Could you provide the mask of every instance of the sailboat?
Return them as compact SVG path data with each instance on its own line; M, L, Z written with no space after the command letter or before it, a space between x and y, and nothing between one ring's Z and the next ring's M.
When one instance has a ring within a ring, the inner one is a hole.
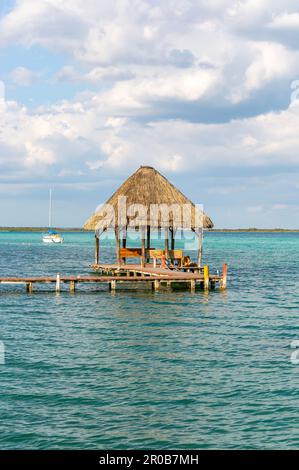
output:
M48 233L43 235L43 242L46 243L63 243L64 240L61 234L57 233L55 230L51 229L52 223L52 191L50 188L49 201L49 226Z

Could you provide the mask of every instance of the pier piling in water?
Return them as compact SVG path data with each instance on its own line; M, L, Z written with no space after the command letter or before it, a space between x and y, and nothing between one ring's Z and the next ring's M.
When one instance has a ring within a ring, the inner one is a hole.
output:
M33 286L32 282L30 282L26 284L26 289L28 293L32 293L33 291Z
M75 281L70 281L70 292L73 293L75 292Z
M220 286L222 289L226 289L227 287L227 281L228 265L225 263L224 262L222 269L222 277L220 282Z
M56 291L57 293L60 292L60 276L61 275L57 274L56 279Z
M12 277L8 278L0 277L0 284L15 285L25 285L28 293L33 293L33 285L42 284L53 284L56 292L61 292L62 284L69 284L69 292L74 293L76 289L76 285L80 283L93 284L108 285L111 291L115 291L118 284L133 286L141 286L150 283L154 291L159 291L163 282L169 289L179 284L189 289L194 292L197 286L202 287L206 290L213 288L217 285L224 290L227 286L227 265L223 264L222 275L210 273L209 266L206 266L198 272L186 272L160 268L146 267L130 264L123 266L119 269L117 264L115 265L103 265L93 266L93 269L100 272L90 276L83 276L77 275L69 276L65 276L58 274L56 276L32 277Z
M207 290L209 289L210 281L209 270L209 266L207 265L205 266L204 267L204 289Z

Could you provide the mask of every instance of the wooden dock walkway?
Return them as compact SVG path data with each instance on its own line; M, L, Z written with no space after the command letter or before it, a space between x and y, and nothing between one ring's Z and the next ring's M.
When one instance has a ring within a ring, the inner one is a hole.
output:
M58 274L55 276L33 277L0 277L0 284L7 285L25 285L28 293L33 293L33 286L40 284L55 284L55 291L60 293L62 284L68 284L70 292L75 292L77 284L85 283L104 284L108 285L110 290L116 290L117 284L142 283L151 283L152 289L158 291L163 284L169 287L179 283L183 283L194 292L197 287L201 287L207 290L216 288L217 283L221 289L225 289L227 284L227 265L223 266L222 275L217 275L210 274L208 266L204 267L203 272L196 273L175 271L167 269L147 267L143 268L138 265L125 265L120 268L116 265L101 265L101 271L106 273L86 276L65 276ZM113 272L113 275L109 275L108 272Z
M158 267L154 267L150 265L147 265L143 267L139 264L120 264L122 265L114 264L94 264L90 267L96 272L108 274L111 273L115 274L124 273L137 274L155 276L166 276L170 277L174 276L178 278L182 278L186 279L191 278L198 277L199 274L203 274L204 268L190 268L190 271L184 271ZM191 269L196 270L192 273Z

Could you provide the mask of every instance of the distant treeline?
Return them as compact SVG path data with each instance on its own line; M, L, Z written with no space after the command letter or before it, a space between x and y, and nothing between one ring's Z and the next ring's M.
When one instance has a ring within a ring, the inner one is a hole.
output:
M268 232L276 232L280 233L287 232L299 232L299 229L288 229L278 228L270 229L262 228L264 229L256 228L240 228L236 229L211 229L207 231L216 232L255 232L259 233Z
M46 232L48 231L48 227L0 227L0 231L3 232ZM54 227L50 229L53 230L60 232L90 232L81 228L58 228Z
M206 231L211 232L255 232L259 233L268 232L277 232L281 233L286 232L299 232L299 229L285 229L279 228L271 229L249 228L240 228L236 229L210 229ZM46 227L0 227L0 232L45 232L49 229ZM59 232L76 232L80 233L89 232L93 232L93 231L82 229L84 228L52 228Z

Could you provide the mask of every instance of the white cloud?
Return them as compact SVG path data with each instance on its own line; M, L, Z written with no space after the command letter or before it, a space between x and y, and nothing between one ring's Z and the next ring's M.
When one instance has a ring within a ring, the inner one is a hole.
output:
M24 162L26 166L30 167L35 166L41 164L46 166L51 165L56 162L56 158L53 152L46 148L40 145L29 142L25 142L25 148L27 153Z
M29 69L25 67L17 67L11 71L10 76L13 83L19 86L30 86L34 84L38 79L38 74Z
M93 68L86 73L81 73L72 66L68 65L63 67L56 75L56 79L59 83L60 81L81 82L89 82L93 84L98 84L100 85L104 82L113 82L117 81L128 80L134 77L134 75L132 72L121 67L97 67Z
M0 115L4 112L5 108L5 86L4 82L0 81Z
M223 0L166 0L156 5L148 0L116 0L112 2L74 0L70 3L59 0L18 0L12 11L0 20L0 45L19 44L28 47L39 45L55 52L67 52L73 59L72 65L66 63L56 76L57 81L66 80L101 86L113 85L113 89L103 97L105 104L110 100L113 107L118 100L126 108L139 109L141 103L166 99L193 101L205 98L208 90L212 100L236 104L246 100L256 91L265 87L272 81L282 79L295 73L299 66L298 53L274 41L272 37L261 40L259 34L279 27L292 28L297 24L299 13L293 10L295 2L288 0L282 5L275 0L251 0L230 2ZM17 83L31 83L34 78L26 68L18 68L13 74ZM218 90L211 90L220 79L221 85Z
M245 72L245 85L248 90L260 88L264 83L269 81L274 78L279 78L295 72L299 62L299 55L291 52L281 45L273 43L257 43L254 47L256 51L256 55L254 60Z
M289 0L283 5L273 0L251 0L231 2L223 0L167 0L160 2L141 0L107 2L75 0L68 2L60 0L18 0L12 11L0 20L0 46L19 44L28 48L35 44L55 52L65 52L65 64L56 75L55 86L59 87L60 81L85 82L86 90L74 98L29 111L18 103L2 101L0 142L13 150L20 169L26 175L53 170L58 175L79 175L81 170L86 177L106 169L121 169L147 162L169 172L203 170L216 171L220 167L233 168L278 167L283 159L285 164L298 165L297 149L299 141L297 134L299 120L297 107L284 111L246 118L246 114L231 120L233 107L248 102L256 92L263 90L280 80L294 79L299 67L298 50L289 48L270 37L266 39L259 36L259 30L267 35L269 31L280 27L294 29L299 13L294 11ZM17 85L31 85L37 76L28 68L21 66L12 71L11 78ZM216 124L203 124L206 117L215 108ZM217 106L227 106L228 111L224 119L217 115ZM185 111L186 119L180 116Z
M299 13L281 13L273 18L272 22L269 25L270 28L277 29L286 29L293 28L298 29L299 25Z
M59 106L53 106L37 114L33 114L11 102L7 102L0 125L0 144L9 146L11 154L15 155L14 167L16 171L22 171L25 178L30 178L34 175L46 175L51 168L58 177L82 174L87 178L92 178L94 173L103 169L110 171L132 169L141 164L150 164L168 172L184 171L193 174L203 171L213 174L220 174L225 169L255 169L265 168L270 174L273 169L282 166L299 167L299 161L297 151L299 144L298 128L299 124L299 107L294 106L285 111L219 124L188 123L181 120L153 122L146 126L133 120L119 116L108 115L97 107L90 107L89 102L66 102ZM10 162L2 160L2 179L6 177L5 166Z
M112 106L113 109L140 108L148 103L159 100L171 100L194 101L198 100L208 93L212 92L220 78L214 70L202 70L194 69L178 70L166 68L151 76L124 81L116 84L111 90L106 93L99 95L99 99L108 106Z
M176 154L174 155L166 156L162 156L162 157L159 162L160 167L162 170L174 172L178 171L183 169L184 162L184 158L180 155Z

